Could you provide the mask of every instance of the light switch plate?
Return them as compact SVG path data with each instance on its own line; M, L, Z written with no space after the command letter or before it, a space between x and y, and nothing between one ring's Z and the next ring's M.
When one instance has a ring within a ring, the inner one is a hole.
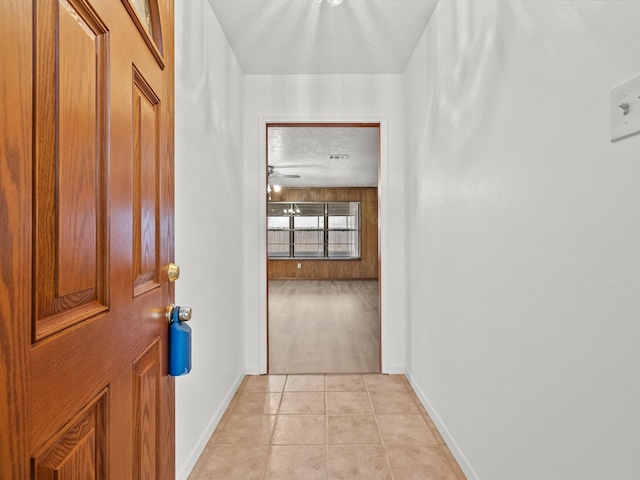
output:
M617 140L640 132L640 75L639 75L612 89L610 93L611 133L611 141ZM629 112L625 115L625 111Z

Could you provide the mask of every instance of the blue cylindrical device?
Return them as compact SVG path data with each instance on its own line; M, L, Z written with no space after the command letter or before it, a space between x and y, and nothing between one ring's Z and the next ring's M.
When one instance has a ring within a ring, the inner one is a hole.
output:
M181 376L189 373L191 369L191 329L186 323L174 320L169 327L169 374L172 376Z

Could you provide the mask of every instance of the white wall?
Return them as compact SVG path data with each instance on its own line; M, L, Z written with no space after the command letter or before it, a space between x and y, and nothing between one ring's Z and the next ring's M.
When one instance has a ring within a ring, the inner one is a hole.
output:
M407 368L412 381L438 420L470 479L563 478L620 479L637 478L640 471L640 167L640 135L612 143L609 139L609 89L640 73L640 1L441 1L404 74L407 283L408 287Z
M245 252L246 364L249 373L266 372L266 156L265 121L366 121L381 122L381 203L382 254L381 270L382 320L382 366L385 371L398 373L404 371L404 246L402 218L395 213L402 210L403 201L402 104L402 75L244 75L245 192Z
M176 303L193 307L193 318L190 324L193 330L193 366L190 375L176 378L176 474L179 479L186 478L206 444L244 373L243 245L242 198L243 172L243 88L241 71L209 5L205 0L176 1L176 43L175 98L176 110L175 147L176 262L181 268L181 277L176 283Z

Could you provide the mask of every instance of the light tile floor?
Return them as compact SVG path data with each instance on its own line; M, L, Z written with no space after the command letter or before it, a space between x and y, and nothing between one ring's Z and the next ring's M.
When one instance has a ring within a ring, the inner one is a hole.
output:
M320 479L460 480L466 478L404 376L394 375L364 374L360 375L284 375L246 376L188 479L242 480L263 479L305 480Z

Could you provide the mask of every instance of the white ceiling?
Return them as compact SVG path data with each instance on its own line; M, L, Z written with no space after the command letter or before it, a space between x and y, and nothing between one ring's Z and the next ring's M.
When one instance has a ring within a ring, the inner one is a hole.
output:
M343 0L342 4L334 7L325 0L319 3L315 0L208 0L242 69L245 74L401 74L413 52L430 19L438 0ZM273 179L278 185L307 187L320 186L378 186L378 128L324 128L298 127L274 130L269 139L269 164L276 166L275 173L301 175L299 179ZM328 160L327 155L345 153L350 155L349 160ZM305 163L305 167L291 166Z
M343 4L333 7L325 1L319 4L314 0L209 0L215 14L237 59L244 74L398 74L402 73L430 18L438 0L343 0Z

